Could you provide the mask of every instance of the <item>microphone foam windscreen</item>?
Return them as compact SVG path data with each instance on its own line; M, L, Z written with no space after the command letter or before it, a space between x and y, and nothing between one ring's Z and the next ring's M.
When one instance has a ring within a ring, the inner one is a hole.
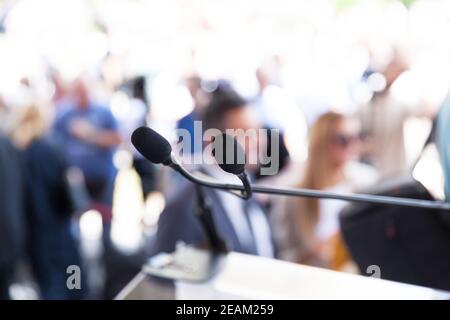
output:
M217 135L214 139L212 152L217 162L221 169L229 173L237 175L242 173L245 169L245 162L246 162L244 150L234 137L225 133Z
M170 143L162 136L151 128L143 126L138 128L133 132L131 137L131 141L135 148L147 159L152 162L156 164L162 163L166 164L170 162L172 149Z

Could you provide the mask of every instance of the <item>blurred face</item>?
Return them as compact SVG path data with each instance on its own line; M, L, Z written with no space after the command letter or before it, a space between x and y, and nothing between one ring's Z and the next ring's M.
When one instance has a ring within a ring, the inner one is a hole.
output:
M201 79L197 77L190 77L185 80L186 89L187 88L194 102L194 107L197 108L202 108L208 103L207 98L205 95L205 93L201 88Z
M257 163L249 163L252 159L255 160L259 159L258 152L265 144L264 138L260 137L258 129L261 128L256 116L251 108L245 107L246 108L241 108L228 112L224 119L224 128L237 130L236 133L237 141L244 147L247 161L247 168L251 170L257 168Z
M262 70L257 70L256 74L257 80L261 89L265 88L269 83L269 76Z
M195 77L190 77L186 79L186 86L189 92L194 99L196 95L198 90L200 89L200 79L199 79Z
M386 79L386 83L389 88L401 74L407 70L406 66L399 61L394 61L389 64L384 72L384 75Z
M355 119L346 119L339 122L333 132L330 141L330 158L332 162L335 166L342 166L348 161L356 157L359 140L359 130L360 130L358 121Z
M89 93L88 89L86 85L83 81L77 81L74 86L73 91L73 97L76 103L78 108L82 110L86 110L89 106Z

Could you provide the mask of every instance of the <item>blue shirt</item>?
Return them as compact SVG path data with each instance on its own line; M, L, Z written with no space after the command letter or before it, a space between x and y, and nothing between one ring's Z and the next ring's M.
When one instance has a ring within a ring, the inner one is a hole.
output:
M448 94L440 110L437 118L436 135L436 142L440 157L441 165L443 170L445 183L445 194L447 201L450 201L450 94Z
M113 154L116 148L106 148L97 146L74 137L70 132L70 124L73 120L80 119L88 122L93 126L98 129L117 130L118 126L116 120L110 110L103 106L92 104L83 111L73 106L64 109L57 117L54 127L55 134L62 140L62 145L66 155L69 165L79 167L83 172L86 180L108 179L116 172L113 164Z

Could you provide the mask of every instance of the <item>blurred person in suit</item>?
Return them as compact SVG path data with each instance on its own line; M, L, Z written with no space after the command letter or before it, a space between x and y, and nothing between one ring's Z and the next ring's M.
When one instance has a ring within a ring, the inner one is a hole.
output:
M85 297L87 290L82 277L80 290L70 290L67 286L67 268L72 265L82 268L81 259L76 240L72 232L72 216L74 209L69 187L66 177L67 163L58 145L47 137L51 124L51 118L48 112L50 107L46 105L39 105L34 102L28 102L22 106L18 106L14 112L13 123L9 135L14 144L20 151L20 155L26 192L25 198L27 229L27 244L32 271L40 290L40 294L43 299L80 299Z
M277 232L277 241L282 259L310 265L340 269L344 267L348 261L345 248L341 239L339 229L338 214L347 202L331 199L297 198L282 197L274 206L272 216ZM359 124L357 120L334 112L328 112L318 118L310 130L308 156L300 181L295 187L342 193L346 193L354 191L375 182L377 178L375 171L368 166L354 161L357 153L359 138Z
M201 187L203 192L211 204L215 225L221 238L225 241L230 250L244 253L271 257L275 257L275 248L270 224L266 213L258 202L252 198L246 201L224 191ZM156 240L153 249L153 254L160 252L171 252L175 250L177 242L181 241L187 244L199 245L205 241L206 237L195 211L196 201L196 188L189 182L178 189L168 201L168 205L159 218ZM223 132L227 129L259 129L260 125L252 109L248 107L246 101L235 92L229 88L224 89L219 86L205 112L203 123L203 130L214 128ZM236 176L226 173L213 161L211 165L202 165L199 170L214 177L223 182L240 183ZM257 143L244 144L247 158L255 156L256 149L247 146L251 145L255 146ZM247 166L247 170L252 174L257 166ZM243 136L237 136L238 141L242 142ZM204 158L213 156L204 153Z

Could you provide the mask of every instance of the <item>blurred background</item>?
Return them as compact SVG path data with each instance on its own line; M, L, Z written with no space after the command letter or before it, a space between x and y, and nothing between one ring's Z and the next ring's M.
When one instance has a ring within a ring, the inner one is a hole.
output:
M278 175L258 178L283 186L289 185L336 191L356 191L383 180L411 174L425 185L435 198L444 199L444 179L435 148L427 148L428 156L417 162L432 127L433 121L450 88L450 2L443 0L250 0L246 1L202 0L112 0L1 0L0 5L0 243L0 297L18 299L111 299L139 270L153 250L159 218L180 179L143 160L130 144L130 134L137 126L148 125L176 144L175 127L192 130L192 121L200 119L223 86L240 97L253 111L261 125L282 130L283 136L282 167ZM290 203L284 199L257 199L275 218L271 224L278 247L278 258L351 272L361 272L348 258L336 257L338 249L329 249L338 233L337 214L344 204L331 201ZM80 265L83 274L81 290L65 290L68 265ZM302 220L305 212L313 218L312 226ZM331 212L325 222L320 217L324 210ZM288 238L288 227L300 225ZM315 176L316 172L328 172L327 177ZM331 163L319 162L321 157L331 159ZM289 223L291 216L299 218Z

